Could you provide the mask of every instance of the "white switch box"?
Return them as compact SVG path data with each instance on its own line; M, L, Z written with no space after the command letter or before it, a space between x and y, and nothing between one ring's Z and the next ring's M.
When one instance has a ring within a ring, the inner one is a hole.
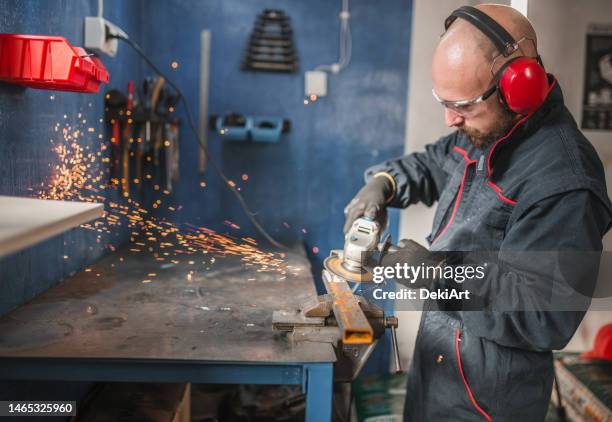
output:
M327 72L314 70L305 72L305 96L310 98L312 96L321 97L326 96L327 92Z
M109 38L109 35L120 35L127 38L127 34L120 28L114 24L101 17L85 17L84 30L84 46L86 49L113 57L116 55L118 47L118 40L114 38Z

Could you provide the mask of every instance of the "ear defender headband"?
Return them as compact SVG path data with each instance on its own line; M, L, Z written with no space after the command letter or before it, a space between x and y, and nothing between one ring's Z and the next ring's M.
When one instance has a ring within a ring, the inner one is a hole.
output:
M496 73L494 79L499 98L508 109L517 114L526 115L535 111L544 103L548 90L548 79L539 56L535 58L520 56L507 61ZM508 57L519 49L518 44L510 34L498 23L492 18L477 8L469 6L464 6L454 10L444 23L445 31L459 17L469 22L481 31L492 42L503 57Z

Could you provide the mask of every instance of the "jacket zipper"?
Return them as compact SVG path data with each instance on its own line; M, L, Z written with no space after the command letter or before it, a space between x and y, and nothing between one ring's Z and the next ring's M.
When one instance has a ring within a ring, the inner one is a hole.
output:
M467 154L467 152L461 148L454 146L453 149L463 155L464 160L466 161L466 165L464 171L459 191L457 194L451 215L448 221L443 228L432 242L432 244L434 243L441 237L451 224L454 219L459 206L465 185L468 174L468 170L471 165L476 164L477 160L471 160Z

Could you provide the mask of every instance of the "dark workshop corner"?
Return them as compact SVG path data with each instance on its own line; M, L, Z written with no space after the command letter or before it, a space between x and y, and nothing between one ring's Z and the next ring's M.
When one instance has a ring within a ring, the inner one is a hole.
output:
M211 133L209 149L231 180L248 174L242 193L264 227L282 242L304 241L315 278L320 280L323 257L343 244L342 224L344 207L362 184L362 170L382 158L400 155L405 126L411 0L388 0L374 9L367 7L367 0L354 0L352 15L354 53L351 65L339 75L330 75L330 95L323 101L305 106L302 101L304 71L326 62L336 59L339 3L322 0L305 2L217 0L183 1L105 0L105 17L125 30L172 77L186 94L192 109L197 110L199 52L196 47L201 29L212 30L211 70L209 112L220 114L234 111L247 115L280 116L291 120L292 130L277 144L230 144ZM91 95L28 89L0 83L0 155L5 158L0 170L0 195L33 196L40 184L49 178L54 164L50 141L55 123L73 123L83 119L99 133L103 111L103 92ZM106 235L98 242L95 231L76 229L0 260L1 288L0 315L12 310L107 254L106 243L122 244L128 237L126 230ZM226 219L240 226L239 235L257 237L257 234L219 178L209 172L203 177L197 173L197 147L191 133L184 129L181 144L181 182L173 193L173 202L183 206L181 212L168 217L177 223L191 223L227 233ZM255 15L264 8L283 8L291 18L301 68L295 75L241 72L239 65ZM82 18L96 15L97 0L30 1L7 0L0 10L0 32L62 35L76 45L83 45ZM0 397L32 399L51 392L53 397L79 399L90 385L83 383L44 383L20 382L0 385ZM108 87L124 89L130 79L139 80L152 73L129 47L123 43L116 58L102 58L112 78ZM388 341L379 345L366 370L378 371L388 366ZM397 235L398 219L394 212L389 231ZM92 145L98 140L81 138ZM176 69L169 67L172 61L179 63ZM206 181L206 189L200 188L200 181ZM181 106L178 117L184 118Z

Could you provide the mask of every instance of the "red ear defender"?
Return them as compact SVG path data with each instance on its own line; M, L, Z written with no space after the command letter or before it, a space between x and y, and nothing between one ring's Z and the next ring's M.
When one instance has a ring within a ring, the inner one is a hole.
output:
M498 74L498 88L502 98L508 108L515 113L522 115L527 115L538 109L544 103L548 90L548 81L546 73L544 69L535 58L525 57L524 56L508 61L500 70Z

